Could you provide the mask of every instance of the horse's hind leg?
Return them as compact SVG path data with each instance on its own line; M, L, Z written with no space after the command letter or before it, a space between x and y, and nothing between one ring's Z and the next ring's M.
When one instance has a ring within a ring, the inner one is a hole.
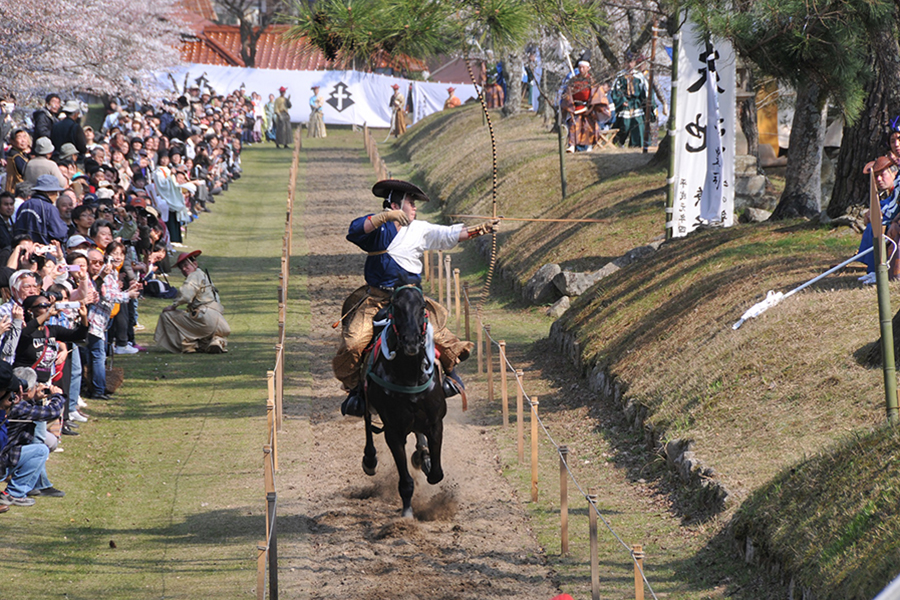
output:
M373 438L371 419L371 415L367 408L365 415L365 421L366 443L364 451L364 457L362 461L363 469L367 475L372 476L376 474L377 458Z
M427 475L430 473L431 467L431 460L427 442L427 437L421 433L416 433L416 449L411 458L412 463L414 467L422 471Z
M385 440L394 458L399 478L398 489L402 502L402 517L407 518L413 518L413 513L411 506L411 498L413 494L414 486L414 481L408 470L405 447L406 436L394 433L385 428Z

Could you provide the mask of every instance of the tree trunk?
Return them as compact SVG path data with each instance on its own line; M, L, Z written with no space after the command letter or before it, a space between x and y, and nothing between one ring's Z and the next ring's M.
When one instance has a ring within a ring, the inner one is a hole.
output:
M748 98L740 104L740 116L741 126L747 142L747 154L758 158L759 152L759 139L757 121L757 115L756 102L755 98Z
M800 217L815 218L821 211L821 169L826 118L826 98L817 84L809 82L800 85L797 90L797 96L789 143L788 160L785 177L785 189L771 219L776 220Z
M524 61L522 55L522 51L516 51L509 54L504 62L505 76L507 84L507 92L502 110L503 117L513 116L521 113L522 107L522 77Z
M251 22L245 18L241 18L239 26L241 41L240 54L246 68L255 68L256 40L253 35L253 26Z
M886 123L900 112L900 88L895 84L900 78L900 50L890 22L882 30L873 32L870 38L870 62L873 72L871 80L866 84L867 99L864 110L854 124L844 126L841 146L835 170L835 184L827 211L828 217L837 218L846 213L852 205L868 205L869 181L861 172L866 163L887 152Z

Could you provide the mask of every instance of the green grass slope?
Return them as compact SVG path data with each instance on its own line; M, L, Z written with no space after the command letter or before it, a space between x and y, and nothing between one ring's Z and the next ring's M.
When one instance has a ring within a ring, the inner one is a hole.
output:
M807 493L803 474L815 467L819 488L846 499L883 497L881 489L891 489L890 468L877 473L847 455L847 439L886 439L870 445L870 454L886 464L891 453L891 436L873 433L885 420L881 371L863 366L860 356L879 335L875 290L855 282L861 271L851 268L830 277L734 331L730 326L769 290L788 291L855 253L860 237L848 229L829 229L802 222L747 225L702 232L664 244L658 253L607 278L575 301L559 324L579 339L584 366L602 365L623 384L626 397L646 407L648 425L663 439L693 439L697 455L732 493L746 527L775 557L792 557L786 563L801 584L821 595L835 585L863 596L887 583L898 568L865 568L882 564L886 547L896 559L897 502L849 502L837 507L826 507L831 495ZM500 266L520 286L542 265L552 261L574 270L591 270L663 233L665 172L648 165L648 157L620 149L566 157L570 197L560 199L557 141L530 114L507 120L494 117L499 157L499 213L507 216L603 219L599 224L543 223L506 226L498 242ZM392 161L406 161L410 174L443 204L445 214L491 214L490 138L476 107L467 108L426 118L384 154ZM798 517L844 510L843 519L823 519L816 528L786 517L779 505L806 502ZM798 552L777 532L790 531L803 538L807 551ZM880 543L857 543L857 537L873 532Z

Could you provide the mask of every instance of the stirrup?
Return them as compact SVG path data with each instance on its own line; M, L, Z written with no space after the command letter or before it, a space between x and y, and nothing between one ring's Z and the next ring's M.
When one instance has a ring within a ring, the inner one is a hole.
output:
M363 417L365 414L365 402L358 389L353 389L341 405L341 414L345 416Z
M465 386L461 379L455 371L446 372L442 384L443 390L446 398L452 397L465 391Z

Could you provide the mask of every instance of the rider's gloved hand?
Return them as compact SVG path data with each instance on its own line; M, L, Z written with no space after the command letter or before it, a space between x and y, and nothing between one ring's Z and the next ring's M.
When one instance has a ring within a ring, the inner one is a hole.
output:
M390 210L381 212L371 216L370 218L372 225L377 229L387 222L390 221L396 222L400 227L409 225L410 221L404 212L398 209L399 210Z

